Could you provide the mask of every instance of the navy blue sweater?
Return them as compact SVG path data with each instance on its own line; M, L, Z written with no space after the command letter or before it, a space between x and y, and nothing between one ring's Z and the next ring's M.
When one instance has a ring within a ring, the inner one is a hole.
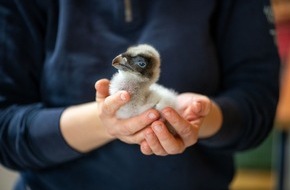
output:
M235 151L256 147L267 135L271 129L278 97L278 84L279 62L273 38L270 34L271 27L264 12L269 3L265 0L200 0L186 0L182 1L168 0L129 0L130 6L125 6L125 1L117 0L58 0L0 0L0 160L3 165L21 172L21 178L17 189L22 189L27 186L34 190L127 189L194 189L198 190L209 189L227 189L234 173L233 161L232 157ZM222 109L224 120L221 130L215 135L207 139L200 139L197 145L187 148L183 154L163 157L142 155L137 145L129 145L116 140L86 154L79 153L67 144L60 133L59 120L63 110L69 106L94 101L95 97L94 82L102 78L110 78L115 71L111 64L111 59L131 46L140 43L149 43L160 51L162 62L160 83L179 92L194 92L204 94L212 98Z

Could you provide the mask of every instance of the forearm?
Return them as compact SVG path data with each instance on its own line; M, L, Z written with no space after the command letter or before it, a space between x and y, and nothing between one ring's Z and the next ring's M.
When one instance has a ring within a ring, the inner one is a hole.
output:
M73 148L80 152L87 152L94 149L99 147L113 140L113 137L108 134L106 130L102 125L98 117L97 107L97 103L93 102L92 103L88 103L67 108L63 113L60 120L60 128L63 136L67 143Z

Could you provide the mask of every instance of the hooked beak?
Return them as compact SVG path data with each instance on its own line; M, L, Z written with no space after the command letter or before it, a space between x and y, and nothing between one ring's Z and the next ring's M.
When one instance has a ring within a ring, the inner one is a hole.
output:
M121 54L119 55L112 60L112 67L113 65L116 69L121 70L127 71L128 70L134 70L129 66L127 58L123 57L122 56Z
M117 65L121 64L122 60L124 62L122 58L122 55L121 54L119 55L112 60L112 66L116 67Z

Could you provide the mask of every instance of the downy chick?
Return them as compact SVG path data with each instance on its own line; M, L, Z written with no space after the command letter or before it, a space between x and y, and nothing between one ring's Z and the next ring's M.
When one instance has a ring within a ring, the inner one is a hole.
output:
M160 56L157 50L151 46L146 44L142 44L140 45L131 47L125 52L119 55L113 59L112 64L119 71L112 76L110 87L110 94L113 94L120 90L128 91L131 97L130 101L119 109L116 114L118 118L129 118L138 115L147 110L151 108L154 108L160 111L161 110L166 107L176 108L176 99L177 93L172 90L166 88L156 83L158 81L160 74ZM169 129L173 132L170 126Z

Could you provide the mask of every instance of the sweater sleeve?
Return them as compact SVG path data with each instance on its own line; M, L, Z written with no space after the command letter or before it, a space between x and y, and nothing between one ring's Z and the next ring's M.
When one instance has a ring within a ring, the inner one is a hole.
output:
M28 2L14 1L1 1L0 8L0 107L0 162L7 167L14 169L22 169L27 168L34 169L46 167L78 157L80 154L68 146L62 136L60 131L59 124L60 117L64 108L48 108L42 100L40 90L41 73L43 58L43 49L44 37L41 16L36 10L35 6ZM23 6L28 6L25 10Z
M224 0L219 8L217 17L219 18L216 30L217 47L222 71L222 79L221 89L222 93L212 99L221 107L223 115L223 124L221 130L214 136L207 139L201 140L201 144L211 147L223 149L231 151L247 149L256 146L264 140L272 128L279 94L278 85L279 87L279 60L276 48L274 44L274 37L270 34L273 27L269 22L265 13L266 8L270 6L268 0L258 0L254 1L248 0L242 0L230 1Z

